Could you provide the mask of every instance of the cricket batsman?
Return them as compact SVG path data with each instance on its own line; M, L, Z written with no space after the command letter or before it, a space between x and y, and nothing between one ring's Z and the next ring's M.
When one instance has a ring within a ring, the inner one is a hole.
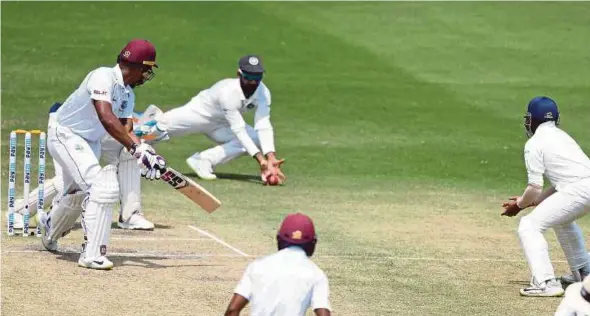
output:
M56 201L49 215L43 213L38 215L40 222L44 229L42 244L48 251L57 251L57 240L66 235L81 214L84 234L84 241L81 254L78 262L79 266L94 269L112 269L113 263L106 258L112 215L112 209L119 200L120 188L117 176L117 167L111 163L101 168L99 161L102 139L107 133L124 146L127 151L134 157L141 168L141 175L150 180L158 179L166 166L165 160L155 152L151 146L141 141L132 133L133 125L131 118L135 103L134 88L152 79L154 75L153 67L157 67L155 46L147 40L137 39L129 42L121 51L114 67L100 67L90 72L79 86L56 112L56 122L48 132L48 150L59 167L62 171L63 185L63 195Z
M220 80L209 88L201 91L186 104L166 112L156 117L155 121L140 127L148 136L158 140L163 138L179 136L192 133L202 133L219 145L201 152L197 152L187 159L187 163L201 179L212 180L217 178L213 171L217 165L226 163L246 153L257 161L260 166L262 180L271 184L280 184L286 178L280 169L284 159L278 160L275 154L274 134L270 119L271 92L262 81L265 72L260 57L253 55L248 55L241 58L238 63L237 78L229 78ZM241 114L251 110L255 110L254 127L247 124Z
M504 209L503 216L514 216L527 207L536 206L534 210L521 218L518 230L518 235L532 274L531 286L520 290L521 296L562 296L564 292L561 282L556 278L549 256L547 242L543 235L548 228L553 228L576 281L582 281L590 272L590 257L587 251L581 229L575 222L576 219L586 214L590 205L590 160L573 138L559 128L559 114L557 104L550 98L542 96L534 98L529 102L524 125L529 138L524 149L524 158L528 176L528 184L521 196L513 197L503 204ZM543 192L543 176L549 180L550 186Z
M141 206L140 191L141 187L140 178L140 169L135 158L130 155L128 151L124 150L125 147L108 134L101 139L101 149L102 157L106 160L108 164L113 164L117 166L120 189L120 206L119 219L117 223L119 228L129 230L153 230L155 225L144 217ZM51 205L57 195L60 198L63 193L63 179L62 170L58 163L53 159L55 177L45 180L44 191L44 199L45 205ZM23 228L23 218L22 214L25 208L22 198L15 203L15 228ZM38 187L31 192L31 197L28 204L31 216L35 216L37 211L38 195ZM56 102L50 108L49 113L48 130L51 130L56 121L56 112L61 107L61 103ZM134 122L141 122L141 118L134 111L133 115Z

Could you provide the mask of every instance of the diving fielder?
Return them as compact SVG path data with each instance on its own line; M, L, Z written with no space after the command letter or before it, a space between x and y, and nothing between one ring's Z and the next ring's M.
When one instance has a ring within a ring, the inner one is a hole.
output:
M135 96L132 88L151 80L154 76L153 67L157 67L155 48L149 41L138 39L128 43L119 54L115 67L100 67L89 73L79 86L56 112L56 122L48 132L48 150L62 171L64 195L57 200L49 215L43 213L38 215L44 230L42 244L48 251L57 251L57 240L66 235L81 214L84 234L84 242L78 264L79 266L95 269L111 269L114 264L105 257L110 233L112 207L119 199L119 182L117 178L117 167L111 164L101 168L99 161L102 137L107 133L124 146L137 160L141 167L141 174L149 180L159 179L161 171L165 169L165 160L156 154L152 147L141 141L130 132L134 128L131 119L135 101Z
M270 120L271 93L262 81L264 70L260 58L254 55L248 55L241 58L238 63L237 78L228 78L219 81L209 88L202 91L185 105L166 112L156 117L155 121L142 127L148 135L157 139L179 136L192 133L200 133L204 134L219 145L201 152L197 152L187 159L187 163L201 179L212 180L217 178L213 171L217 165L228 162L246 153L255 159L260 164L262 180L266 182L268 176L273 175L279 177L279 183L286 178L279 168L284 159L278 160L275 155L274 133ZM251 110L255 110L254 127L247 125L241 114Z
M564 291L560 282L555 276L548 252L548 245L543 235L548 228L553 228L576 281L582 281L590 272L590 259L580 227L575 223L576 219L586 214L590 203L590 160L573 138L558 127L559 115L557 104L551 99L543 96L534 98L529 102L525 122L525 127L529 138L524 149L524 158L528 176L528 185L521 197L513 197L503 204L505 216L516 216L521 210L531 206L537 206L532 212L521 218L518 231L522 247L532 274L531 286L520 290L521 296L562 296ZM544 175L552 185L542 193Z

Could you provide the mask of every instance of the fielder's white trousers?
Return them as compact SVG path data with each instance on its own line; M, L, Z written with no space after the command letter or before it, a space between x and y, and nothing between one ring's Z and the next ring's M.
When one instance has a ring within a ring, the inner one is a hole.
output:
M214 120L195 111L193 108L199 104L190 104L167 111L157 118L158 124L167 131L170 137L181 136L187 134L204 134L210 139L219 145L198 153L200 158L210 161L213 166L227 162L240 156L246 154L246 150L239 141L231 129L228 122L224 120ZM246 124L247 133L259 148L261 146L256 132L252 126Z
M590 267L590 258L586 248L581 229L575 222L576 219L588 213L590 204L590 179L584 179L572 184L548 197L529 214L521 218L518 231L523 250L533 277L539 283L556 277L549 256L547 242L543 235L548 228L553 228L571 269L575 271L583 267Z

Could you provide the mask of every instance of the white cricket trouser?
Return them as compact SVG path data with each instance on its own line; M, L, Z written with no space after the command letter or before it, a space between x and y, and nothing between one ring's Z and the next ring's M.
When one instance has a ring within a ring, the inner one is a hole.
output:
M548 228L553 228L566 257L572 271L576 271L584 267L590 268L590 258L585 246L584 238L581 230L575 222L576 219L586 214L590 209L590 179L584 179L572 184L548 197L529 214L521 218L518 231L523 250L533 276L537 282L542 282L556 277L549 256L547 242L543 235Z
M72 193L78 190L86 191L87 193L93 181L101 168L99 162L101 150L100 142L90 142L76 134L66 127L55 125L48 132L48 150L54 161L56 168L56 175L60 172L64 184L63 189L64 194Z
M179 136L187 134L204 134L210 139L219 145L204 151L199 154L201 158L210 161L213 166L228 162L246 153L246 150L239 141L231 129L228 122L224 120L215 121L196 112L189 106L186 105L166 112L157 118L159 125L168 132L171 137ZM252 126L246 125L247 132L256 145L260 147L260 143L256 132Z

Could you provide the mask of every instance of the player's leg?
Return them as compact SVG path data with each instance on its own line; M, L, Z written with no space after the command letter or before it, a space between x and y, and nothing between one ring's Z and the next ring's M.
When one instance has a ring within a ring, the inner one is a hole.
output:
M146 219L143 214L141 204L141 171L136 159L125 150L121 150L118 165L118 178L120 190L121 211L117 225L121 228L135 230L154 230L154 224Z
M48 150L54 159L56 164L62 168L62 177L64 186L63 190L64 194L61 198L55 200L51 211L48 215L44 214L39 214L40 220L45 231L42 241L44 246L49 250L53 251L57 249L57 240L66 235L75 223L82 211L82 202L93 181L100 169L97 156L99 149L98 143L92 145L79 136L72 133L67 129L52 128L48 133Z
M207 134L207 136L218 144L218 145L202 152L197 152L187 159L187 163L195 172L200 178L208 180L216 179L214 172L215 167L220 164L226 163L242 155L246 154L246 150L242 145L228 126L222 126ZM258 136L255 129L248 125L246 127L248 135L249 135L258 147L260 147Z
M157 127L162 130L166 131L167 135L173 137L196 133L204 133L209 129L210 123L208 119L193 111L190 107L185 105L185 106L178 107L156 116Z
M587 251L582 231L578 225L574 222L571 222L555 226L554 229L558 240L563 250L571 270L572 274L565 276L561 278L562 283L569 284L576 282L581 282L586 276L590 275L590 257ZM584 214L588 212L587 208L584 213Z
M563 289L560 282L555 277L553 267L550 261L547 242L543 235L548 228L573 222L578 217L585 213L584 207L587 200L578 196L557 192L545 200L529 214L521 218L518 231L522 247L534 280L532 286L521 290L521 295L528 296L559 296L563 295Z
M153 230L154 224L147 220L142 213L141 204L141 180L140 169L136 159L131 156L123 147L122 145L109 135L102 139L102 158L109 164L116 165L118 169L118 175L120 191L120 207L118 227L126 229Z
M78 266L95 269L111 269L114 265L106 257L107 248L109 241L110 231L112 220L112 209L119 200L120 195L117 174L117 167L114 165L107 165L99 171L93 181L82 216L82 226L85 232L86 242L83 246L83 250L78 262Z

